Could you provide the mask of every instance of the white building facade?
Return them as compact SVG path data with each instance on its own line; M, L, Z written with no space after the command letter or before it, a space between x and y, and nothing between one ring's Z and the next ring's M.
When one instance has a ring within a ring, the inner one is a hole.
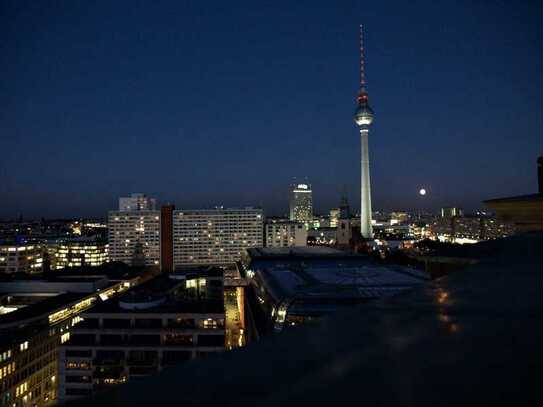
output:
M160 211L110 211L108 215L108 225L109 257L110 261L120 261L130 265L133 263L135 253L140 250L143 254L144 258L144 262L146 266L155 266L159 265L160 255Z
M295 247L306 246L307 244L308 231L304 223L288 221L271 221L265 224L266 247Z
M173 211L173 247L174 267L202 264L223 264L239 261L246 248L263 246L263 214L261 209L248 208L234 209L178 210Z

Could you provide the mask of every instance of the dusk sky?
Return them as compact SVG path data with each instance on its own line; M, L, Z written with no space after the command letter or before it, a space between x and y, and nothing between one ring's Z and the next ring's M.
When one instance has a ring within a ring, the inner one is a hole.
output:
M289 185L295 177L313 184L315 211L323 213L338 205L342 191L346 189L352 208L359 209L360 137L352 118L358 86L358 23L365 26L368 93L376 117L369 134L373 209L436 208L455 205L470 209L481 208L484 199L536 192L536 158L543 153L543 74L543 12L538 2L488 1L284 1L4 1L0 2L0 218L104 216L109 209L116 209L117 197L140 191L181 208L224 206L261 206L269 216L287 213ZM423 201L417 192L422 186L429 191Z

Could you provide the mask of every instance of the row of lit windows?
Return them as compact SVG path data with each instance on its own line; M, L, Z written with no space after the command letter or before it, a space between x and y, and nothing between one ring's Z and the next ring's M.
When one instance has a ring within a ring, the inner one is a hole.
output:
M16 387L16 397L20 397L21 396L27 391L28 391L28 382L25 382L20 385Z
M15 362L14 362L7 364L7 365L0 369L0 379L2 379L10 375L15 372Z
M11 359L11 350L7 350L0 354L0 362L2 362L8 360L10 357Z

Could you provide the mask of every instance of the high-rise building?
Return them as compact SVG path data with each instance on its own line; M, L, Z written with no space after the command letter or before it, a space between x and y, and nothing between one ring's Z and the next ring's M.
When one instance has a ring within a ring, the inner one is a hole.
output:
M266 238L266 247L294 247L305 246L307 245L308 231L304 223L282 220L271 220L265 224Z
M368 142L369 127L373 121L374 117L373 110L369 107L368 95L366 88L364 60L364 51L362 26L360 24L360 87L359 94L357 98L357 107L354 116L354 120L359 128L361 139L361 207L360 220L361 224L360 229L362 237L370 240L373 236L371 217L372 213L371 204L371 191Z
M239 261L246 248L263 246L263 215L261 209L247 208L240 209L236 208L226 209L217 209L191 210L173 210L173 248L174 268L190 265L205 264L224 264Z
M150 266L158 266L160 262L160 211L152 210L130 211L110 211L108 215L109 255L110 261L120 261L125 263L131 265L133 261L136 249L142 251L145 265Z
M311 186L307 184L297 184L292 186L290 191L289 206L290 211L289 218L291 221L308 222L313 219L313 207Z
M119 198L119 211L127 212L130 211L147 211L156 209L156 199L147 197L145 194L137 193L132 193L130 197L123 197Z
M12 245L0 245L0 274L6 274L22 272L30 274L43 272L43 260L44 250L42 246L38 244L14 244Z
M248 208L187 210L174 210L174 205L164 205L161 210L142 210L110 211L108 216L109 234L109 261L121 261L130 265L160 266L162 271L170 272L180 267L196 265L211 265L232 263L238 261L246 248L263 246L263 215L261 209Z

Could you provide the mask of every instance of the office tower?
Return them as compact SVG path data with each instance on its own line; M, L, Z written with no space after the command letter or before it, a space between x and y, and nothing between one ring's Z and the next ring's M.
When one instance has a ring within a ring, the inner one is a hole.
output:
M291 187L289 201L290 216L289 217L291 221L308 222L313 219L313 214L312 193L311 186L307 184L296 184Z
M337 227L338 221L340 219L341 211L339 208L334 208L329 211L329 226L332 227Z
M160 247L160 269L164 272L170 272L174 271L173 254L173 212L175 208L174 205L168 205L170 204L162 206L161 210Z
M246 208L242 209L221 209L187 210L173 210L173 246L174 268L188 265L203 264L223 264L232 263L239 260L245 249L252 247L263 247L263 215L261 209Z
M132 210L128 211L110 211L108 215L108 227L109 255L110 261L121 261L131 266L133 262L136 247L143 252L144 264L148 266L158 266L160 259L160 211L150 210L143 210L141 211Z
M123 197L119 198L119 211L127 212L130 211L148 211L156 209L156 199L147 197L146 195L139 193L132 193L130 197Z
M48 252L51 265L51 270L56 270L68 267L100 266L108 261L108 246L107 241L93 237L80 237L76 238L62 240L56 243L48 245Z
M205 270L193 270L182 274L162 273L118 297L98 304L87 312L82 313L83 322L72 328L69 340L61 346L59 354L60 364L59 397L63 402L86 396L136 377L154 374L169 366L224 351L225 347L225 313L223 293L223 273L218 267Z
M266 247L293 247L306 246L307 244L308 231L303 223L283 220L271 220L265 224Z
M12 245L0 245L0 274L8 274L21 272L30 274L43 272L43 260L44 250L42 246L38 244L25 244L19 245L16 244Z
M371 207L371 193L368 140L369 127L373 121L374 115L373 110L369 107L368 95L366 88L364 58L364 51L362 26L360 24L360 90L357 99L357 106L354 116L354 120L359 128L361 139L361 209L360 220L361 224L360 228L362 237L366 239L372 239L373 233L371 219L372 212Z

